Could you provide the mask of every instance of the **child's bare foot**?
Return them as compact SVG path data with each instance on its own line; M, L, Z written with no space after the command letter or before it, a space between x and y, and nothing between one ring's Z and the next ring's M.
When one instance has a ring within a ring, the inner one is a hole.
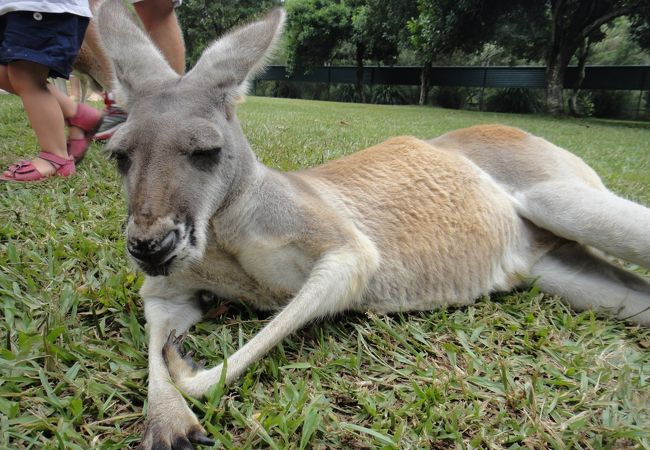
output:
M33 159L32 158L31 162L38 172L44 177L51 176L56 172L56 168L49 162L39 157L37 157Z
M84 139L85 137L85 132L81 129L75 126L70 126L68 129L68 138L71 139Z

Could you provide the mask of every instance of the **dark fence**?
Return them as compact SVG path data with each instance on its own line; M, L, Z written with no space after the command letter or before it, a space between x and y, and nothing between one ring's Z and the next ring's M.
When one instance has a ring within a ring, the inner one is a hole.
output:
M545 67L433 67L431 74L430 86L469 87L500 88L535 88L540 89L546 87L546 78ZM585 77L581 87L585 89L628 90L650 91L650 66L586 66ZM256 80L334 83L356 83L356 68L352 66L325 67L313 69L306 74L297 73L289 76L285 66L270 66L267 71L257 77ZM409 85L420 85L421 67L401 66L397 67L364 67L364 84ZM569 67L566 75L565 88L574 88L578 77L578 71L576 67Z

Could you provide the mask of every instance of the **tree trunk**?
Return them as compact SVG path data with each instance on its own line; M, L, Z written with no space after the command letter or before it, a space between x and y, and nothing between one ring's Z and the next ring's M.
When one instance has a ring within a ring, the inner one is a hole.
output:
M569 110L571 115L575 117L579 117L583 114L578 105L578 97L580 89L585 77L585 67L590 44L590 40L588 37L583 40L578 52L578 79L569 101Z
M563 48L566 44L566 40L563 35L563 29L564 31L562 10L565 5L563 0L551 0L551 26L549 38L549 46L546 55L546 76L547 80L546 99L546 104L547 112L555 116L564 115L564 104L563 89L565 72L568 61L563 58Z
M365 48L362 44L358 44L356 48L356 75L355 90L356 100L364 104L365 100L363 85L364 65L363 61L365 53Z
M419 105L424 105L428 103L428 98L430 87L430 79L432 67L432 63L428 61L424 64L421 72L420 79L421 83L420 88L420 92Z
M563 61L564 59L558 54L547 59L547 68L546 72L547 78L546 101L547 105L547 112L555 116L559 116L564 114L564 100L563 91L565 75L567 64Z

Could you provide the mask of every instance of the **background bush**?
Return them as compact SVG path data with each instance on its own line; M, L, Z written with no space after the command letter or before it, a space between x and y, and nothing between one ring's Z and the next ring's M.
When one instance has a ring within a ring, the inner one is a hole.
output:
M603 118L611 118L632 119L636 118L637 112L639 92L622 91L594 90L591 96L593 104L593 116Z
M499 90L488 98L486 105L486 110L494 112L509 112L523 114L541 112L543 109L543 103L537 91L529 89L517 88L508 88Z

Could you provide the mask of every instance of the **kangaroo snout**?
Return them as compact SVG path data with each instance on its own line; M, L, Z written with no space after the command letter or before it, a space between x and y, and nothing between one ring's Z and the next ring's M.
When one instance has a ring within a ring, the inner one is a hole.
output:
M194 217L187 215L174 215L170 214L160 215L144 214L139 210L135 213L130 214L126 228L126 249L136 264L148 276L167 276L182 269L202 255L201 241L197 234Z
M174 258L173 253L177 246L178 240L178 230L172 230L156 238L143 239L135 237L130 237L127 242L127 249L131 256L133 257L144 272L150 275L166 275L167 269Z

